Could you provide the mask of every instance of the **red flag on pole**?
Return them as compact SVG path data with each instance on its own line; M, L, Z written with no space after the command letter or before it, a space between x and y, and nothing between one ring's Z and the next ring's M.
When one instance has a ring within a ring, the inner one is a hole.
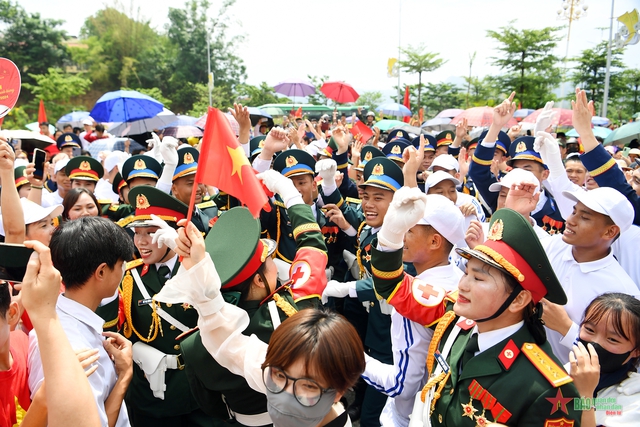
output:
M405 93L404 98L403 105L409 109L410 109L410 101L409 86L405 84ZM411 115L403 118L404 123L410 123L411 119Z
M374 135L372 130L366 125L360 121L357 121L352 127L350 131L354 136L360 134L362 139L361 140L366 143L370 138Z
M419 118L420 126L422 126L422 124L424 121L424 110L425 109L421 108L419 110Z
M209 106L205 129L200 149L199 164L195 178L195 183L202 183L216 187L241 201L251 212L257 218L268 199L261 183L257 178L242 147L230 127L229 122L222 112ZM195 200L197 185L194 185L189 210L188 219L190 220Z
M41 99L39 104L38 117L38 122L39 124L43 122L48 122L45 108L43 100Z
M302 108L303 107L299 107L297 111L295 113L295 117L298 118L302 118L303 113Z

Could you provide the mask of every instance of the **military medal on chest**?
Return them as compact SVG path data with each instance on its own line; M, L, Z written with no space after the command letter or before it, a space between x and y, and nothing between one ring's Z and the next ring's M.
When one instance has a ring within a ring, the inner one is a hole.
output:
M489 411L494 421L492 422L505 423L511 417L511 413L505 409L503 405L498 402L496 398L485 389L474 379L468 388L470 395L469 403L461 405L463 410L462 416L476 421L476 427L484 427L491 422L487 417L486 411ZM473 406L475 400L479 401L482 407L482 412L479 414L475 414L480 410Z

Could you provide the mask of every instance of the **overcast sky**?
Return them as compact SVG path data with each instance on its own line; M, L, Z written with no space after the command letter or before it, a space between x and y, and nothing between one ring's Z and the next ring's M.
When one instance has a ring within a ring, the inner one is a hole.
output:
M562 6L562 0L320 0L238 0L231 10L236 25L232 32L245 35L245 41L237 52L247 65L247 82L255 85L263 81L271 85L290 78L304 78L308 75L327 75L333 80L342 80L352 84L359 92L374 90L387 92L397 83L397 79L386 77L387 58L397 57L399 36L402 46L424 44L429 51L437 52L448 62L437 71L422 76L425 82L455 81L469 73L469 55L477 51L471 74L481 77L499 72L489 64L490 57L496 54L494 42L485 36L488 29L496 30L514 20L518 28L537 28L566 25L567 21L557 20L557 12ZM85 19L105 6L113 5L113 1L85 0L18 0L28 12L39 12L45 17L65 20L64 28L70 35L77 35ZM608 30L611 7L609 0L587 0L588 15L572 23L569 57L608 38ZM130 3L124 0L125 10L140 8L140 15L149 20L156 29L164 31L169 7L181 7L185 2L166 0L135 0ZM640 43L625 49L624 61L627 67L640 69ZM640 6L639 0L616 0L614 14L615 18ZM556 53L560 57L564 56L567 32L565 28ZM417 83L417 76L402 75L402 83ZM212 0L210 15L216 14L221 0ZM614 35L621 25L614 20Z

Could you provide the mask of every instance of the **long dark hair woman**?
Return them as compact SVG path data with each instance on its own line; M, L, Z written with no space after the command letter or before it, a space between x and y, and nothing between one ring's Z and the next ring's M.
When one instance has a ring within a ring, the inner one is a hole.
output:
M81 217L92 216L98 216L100 212L99 209L99 204L93 193L82 187L70 189L63 199L63 212L62 214L63 220L74 220Z

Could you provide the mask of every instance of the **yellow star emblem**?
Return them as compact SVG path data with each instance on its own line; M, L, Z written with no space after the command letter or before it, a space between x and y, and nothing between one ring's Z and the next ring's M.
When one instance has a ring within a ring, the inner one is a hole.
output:
M242 166L246 165L250 166L249 160L247 158L242 147L232 148L227 145L227 149L232 160L233 164L232 176L237 173L240 180L241 184L243 183L242 176Z

